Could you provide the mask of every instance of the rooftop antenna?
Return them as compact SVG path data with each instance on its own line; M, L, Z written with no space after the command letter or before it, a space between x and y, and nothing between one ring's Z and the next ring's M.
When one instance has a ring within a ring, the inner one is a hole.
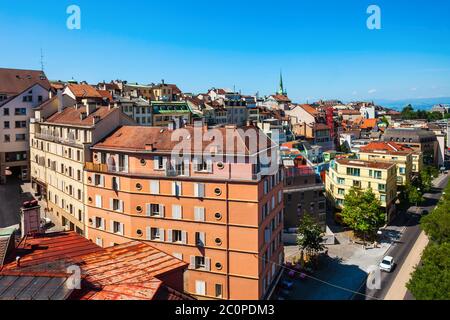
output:
M41 47L40 52L40 56L41 70L43 73L44 69L44 59L43 50Z

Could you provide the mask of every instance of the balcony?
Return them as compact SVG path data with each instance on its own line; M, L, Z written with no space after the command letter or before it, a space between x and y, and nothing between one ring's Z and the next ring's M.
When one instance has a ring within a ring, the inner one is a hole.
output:
M85 170L90 171L104 173L129 173L128 168L119 166L113 166L105 164L98 164L90 162L86 162L85 165Z
M43 140L62 144L70 146L74 146L76 147L83 146L83 144L79 142L75 139L70 137L68 138L62 138L62 137L44 133L35 133L35 138Z

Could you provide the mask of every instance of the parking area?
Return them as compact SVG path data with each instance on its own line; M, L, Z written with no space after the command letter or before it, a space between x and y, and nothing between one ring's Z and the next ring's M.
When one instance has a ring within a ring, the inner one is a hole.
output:
M25 183L16 176L12 175L8 177L6 184L0 185L0 228L16 225L20 223L20 209L23 202L35 199L34 198L33 195L29 190L25 190Z

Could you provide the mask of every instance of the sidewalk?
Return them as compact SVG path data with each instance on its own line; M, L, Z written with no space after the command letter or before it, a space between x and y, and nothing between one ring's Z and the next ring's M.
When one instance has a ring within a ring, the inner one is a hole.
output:
M406 285L409 280L414 269L420 262L422 253L429 241L427 237L423 231L419 237L416 241L413 248L410 252L398 273L385 297L385 300L403 300L406 295L407 291Z

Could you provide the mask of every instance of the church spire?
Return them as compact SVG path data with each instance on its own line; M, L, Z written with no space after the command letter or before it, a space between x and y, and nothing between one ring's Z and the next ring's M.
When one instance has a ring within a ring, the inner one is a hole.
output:
M278 94L281 95L286 95L286 92L284 88L283 80L282 71L280 71L280 81Z

